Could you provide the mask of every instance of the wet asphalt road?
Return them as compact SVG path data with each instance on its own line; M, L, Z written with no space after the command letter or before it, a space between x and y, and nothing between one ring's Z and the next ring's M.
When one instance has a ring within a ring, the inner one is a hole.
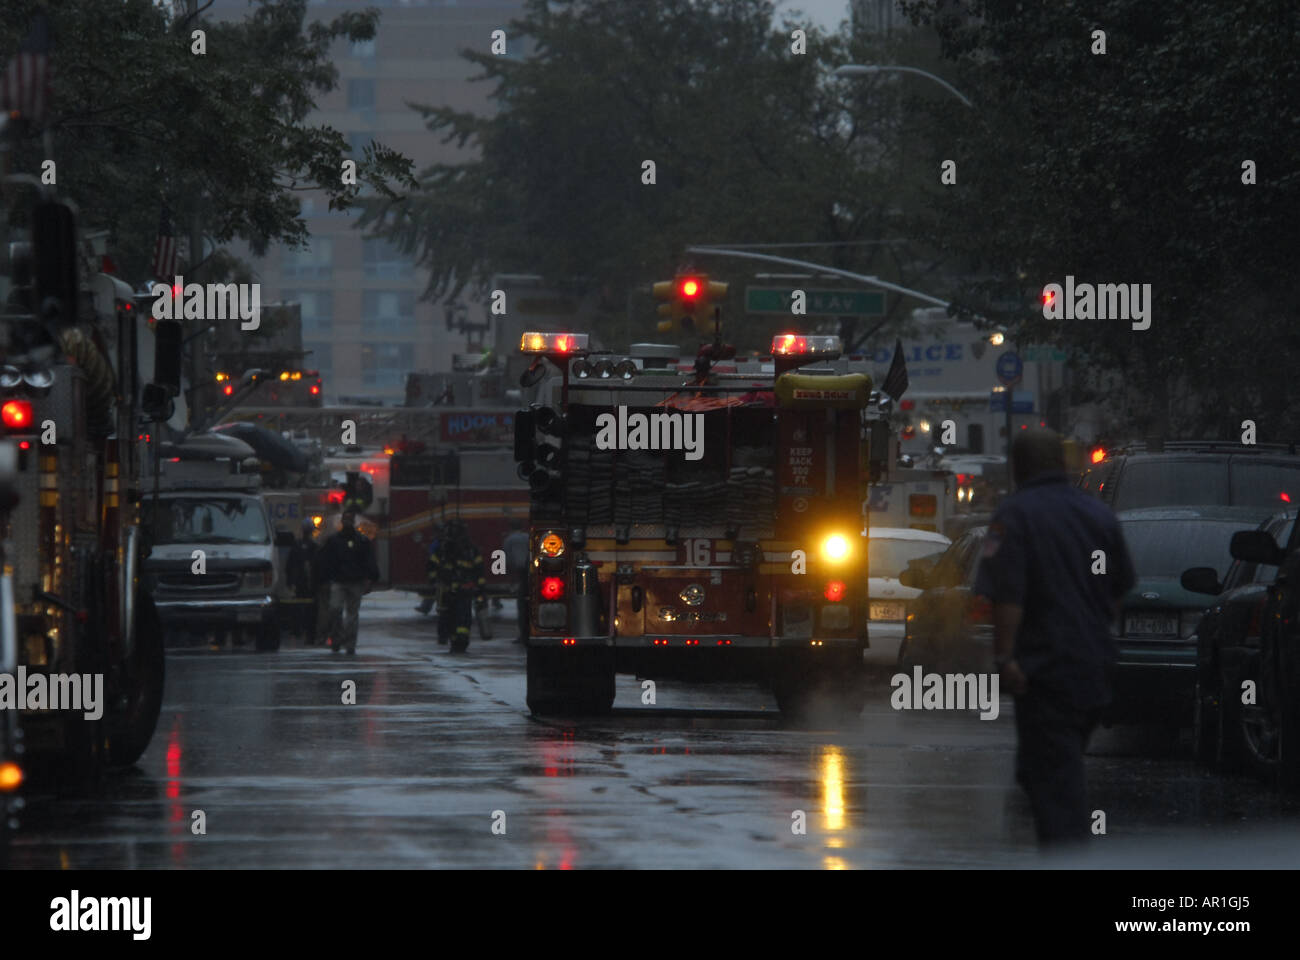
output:
M194 647L169 650L166 698L154 742L135 769L110 777L94 801L31 797L10 853L11 868L799 868L1039 866L1028 805L1013 782L1014 722L1008 697L997 720L981 721L976 713L895 712L883 671L858 722L844 729L789 729L781 724L770 696L758 687L659 683L656 706L642 706L639 682L621 675L613 717L567 722L531 718L524 703L523 649L511 643L513 623L496 621L496 638L455 656L434 641L434 620L420 616L407 595L388 593L366 597L358 655L351 659L290 641L276 654ZM1185 741L1172 751L1157 731L1131 728L1100 732L1088 758L1093 807L1106 810L1107 836L1095 838L1087 858L1065 865L1300 866L1300 805L1248 779L1219 777L1196 768ZM357 705L341 703L345 680L356 681ZM192 833L193 813L202 810L207 834ZM805 812L806 834L792 832L797 810Z

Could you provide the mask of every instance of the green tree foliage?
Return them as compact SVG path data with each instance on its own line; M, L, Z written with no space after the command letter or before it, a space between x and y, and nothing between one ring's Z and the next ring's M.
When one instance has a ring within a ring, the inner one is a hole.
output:
M419 189L401 200L368 202L362 225L393 240L432 272L428 296L454 298L467 284L481 289L494 273L540 273L555 284L572 283L601 292L604 314L594 325L616 343L655 330L651 282L672 277L690 244L862 241L860 246L795 251L812 260L904 280L923 260L894 230L910 176L880 118L895 116L900 93L893 86L829 79L832 67L853 57L878 58L880 50L808 28L806 54L792 53L792 23L773 26L773 5L765 0L528 0L521 20L507 27L508 56L493 56L486 48L462 52L493 86L494 111L487 115L416 105L433 133L469 150L470 158L435 165L419 174ZM736 318L746 276L755 269L790 270L700 257L693 268L732 282L728 315ZM747 338L733 326L730 337L755 347L777 324L756 324ZM656 184L641 182L645 160L655 162ZM629 312L636 315L634 331L624 331Z
M197 215L206 235L220 244L240 237L260 256L272 241L302 245L308 237L296 194L316 187L328 193L331 209L349 207L366 184L380 192L409 175L409 162L390 150L373 146L358 161L358 185L344 185L341 174L349 144L338 130L305 122L317 97L335 88L338 74L329 59L335 42L373 38L378 12L347 12L328 22L305 23L307 0L255 0L245 20L215 23L171 13L171 6L144 0L62 0L54 5L34 0L8 0L0 27L0 59L8 60L25 35L34 12L47 8L52 28L52 106L44 124L9 131L11 173L39 173L48 133L57 170L57 192L78 205L82 227L112 230L112 253L122 276L136 283L146 281L163 201L170 205L177 236L188 236L188 226ZM192 53L194 29L206 32L206 54ZM231 264L212 260L204 267L228 270Z
M969 264L972 278L961 292L967 310L1007 324L1023 342L1055 341L1075 348L1081 382L1089 380L1132 430L1233 436L1243 418L1260 420L1261 439L1298 438L1285 417L1300 398L1293 362L1300 352L1293 287L1300 191L1299 7L1289 0L1187 0L1165 5L1136 0L975 1L960 3L905 2L915 21L934 25L976 110L946 109L935 115L934 156L958 160L960 184L938 194L925 232ZM1151 329L1137 332L1121 320L1046 321L1037 303L1043 287L1068 275L1093 283L1151 283L1154 300ZM1258 183L1242 183L1244 160L1256 162ZM1105 30L1106 54L1093 54L1095 30Z

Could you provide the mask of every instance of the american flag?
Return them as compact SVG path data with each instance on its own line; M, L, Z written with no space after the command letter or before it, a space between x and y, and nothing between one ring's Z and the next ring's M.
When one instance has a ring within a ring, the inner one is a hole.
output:
M173 282L176 273L178 253L178 242L175 236L169 208L164 204L161 216L155 248L152 270L155 279L169 284Z
M32 121L44 120L50 101L50 80L49 55L51 47L49 22L44 14L38 13L33 20L28 36L21 44L18 52L10 59L0 80L0 108L6 113L12 113Z
M909 386L909 380L901 340L897 339L891 365L882 385L883 391L896 401L900 399Z

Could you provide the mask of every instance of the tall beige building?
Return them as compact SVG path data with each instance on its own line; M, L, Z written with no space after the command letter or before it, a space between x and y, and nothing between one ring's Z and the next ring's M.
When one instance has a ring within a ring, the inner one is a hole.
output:
M366 240L355 227L355 214L330 212L323 197L304 193L302 212L312 236L310 249L273 248L264 259L249 258L246 249L233 251L250 260L262 284L262 301L295 300L302 304L304 348L313 351L306 364L321 370L326 400L346 396L378 397L393 403L404 396L405 375L409 370L449 371L451 354L466 351L466 334L447 331L446 306L420 300L429 276L383 241ZM382 13L374 41L339 45L334 58L341 80L335 91L319 100L310 122L330 125L346 135L358 159L363 146L373 138L413 159L418 172L432 162L454 159L457 149L425 130L420 115L406 106L407 101L481 111L489 109L490 84L468 82L478 69L458 55L463 48L489 49L493 29L504 29L522 10L519 0L311 0L309 18L329 19L345 11L374 6ZM218 0L205 14L215 19L238 18L248 9L244 0ZM466 304L468 317L482 316L481 304Z

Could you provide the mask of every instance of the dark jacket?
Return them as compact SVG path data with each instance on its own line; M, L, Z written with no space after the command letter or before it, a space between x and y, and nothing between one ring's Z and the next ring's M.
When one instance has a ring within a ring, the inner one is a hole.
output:
M354 528L352 531L340 531L329 538L320 553L317 567L319 579L323 582L334 582L353 583L366 580L379 581L379 575L371 541Z
M1116 603L1135 583L1134 569L1116 516L1105 504L1072 486L1064 474L1048 474L1027 483L1000 504L988 528L974 592L990 598L994 604L1014 604L1023 607L1023 618L1013 653L1034 690L1080 710L1102 707L1111 697L1105 669L1114 656L1110 627ZM1097 572L1097 550L1105 554L1106 573Z
M429 577L445 590L454 593L464 592L481 595L486 587L485 566L481 553L468 539L451 537L441 540L437 552L430 555Z

